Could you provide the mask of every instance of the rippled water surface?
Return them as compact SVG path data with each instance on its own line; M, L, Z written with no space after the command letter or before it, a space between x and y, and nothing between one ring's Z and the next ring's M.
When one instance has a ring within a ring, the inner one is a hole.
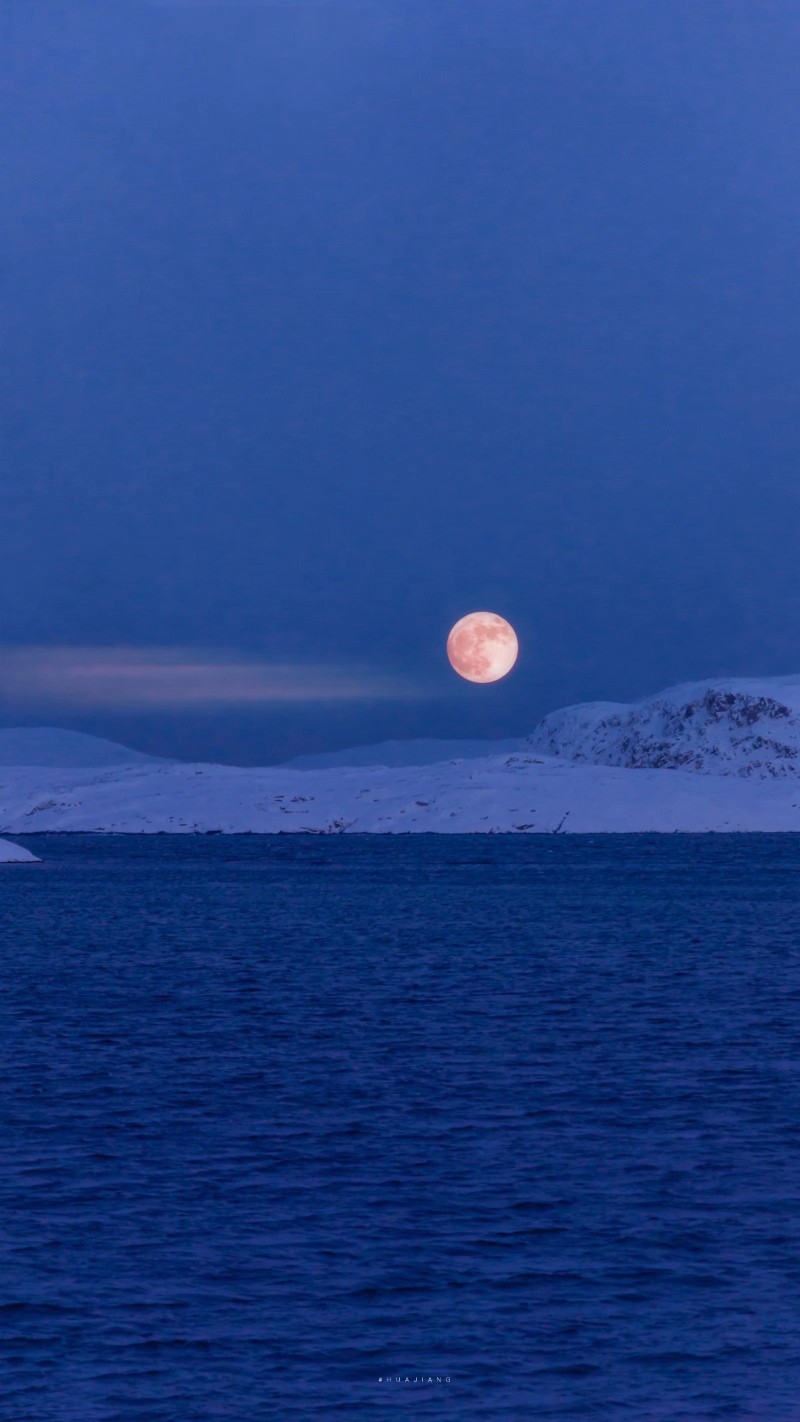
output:
M524 1419L800 1419L800 836L665 837L30 838L42 865L0 867L0 1131L0 1416L18 1421L125 1419L138 1422L417 1417Z

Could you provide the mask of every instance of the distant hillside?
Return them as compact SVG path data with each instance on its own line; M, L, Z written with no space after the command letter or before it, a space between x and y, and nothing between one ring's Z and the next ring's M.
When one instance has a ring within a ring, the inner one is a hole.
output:
M152 763L157 759L111 741L78 732L50 727L0 729L0 766L34 766L60 768L98 768L145 762Z
M754 679L718 679L676 686L634 704L590 703L568 707L545 716L527 740L528 751L581 763L638 769L683 769L702 773L764 779L800 776L800 675Z
M306 770L324 769L336 767L402 767L419 766L460 759L470 759L521 752L527 747L524 738L503 740L465 740L425 739L395 740L333 752L295 757L284 763L287 767Z

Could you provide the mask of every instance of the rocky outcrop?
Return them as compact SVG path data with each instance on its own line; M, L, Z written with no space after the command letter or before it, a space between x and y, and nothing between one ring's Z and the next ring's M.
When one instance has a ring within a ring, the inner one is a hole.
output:
M543 718L526 743L531 751L584 763L636 769L675 769L764 779L800 776L800 677L712 682L676 687L632 705L596 703L566 708Z

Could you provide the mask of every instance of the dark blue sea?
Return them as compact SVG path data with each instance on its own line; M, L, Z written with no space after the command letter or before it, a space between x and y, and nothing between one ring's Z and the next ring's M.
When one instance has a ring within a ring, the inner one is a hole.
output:
M40 836L24 840L45 862L0 868L0 1132L0 1417L11 1422L259 1422L263 1419L453 1418L783 1422L800 1418L800 836L140 837Z

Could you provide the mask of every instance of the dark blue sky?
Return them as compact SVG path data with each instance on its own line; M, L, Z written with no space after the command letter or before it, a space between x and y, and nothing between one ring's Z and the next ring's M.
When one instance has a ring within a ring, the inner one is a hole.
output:
M795 3L481 0L294 0L246 5L4 0L0 28L4 75L0 277L3 328L0 607L5 663L32 647L132 661L131 696L36 690L0 670L2 723L50 721L121 737L150 750L250 760L396 735L517 734L554 706L579 699L630 697L693 676L800 671L800 504L798 187L800 14ZM194 657L224 684L219 658L254 661L267 679L300 676L296 700L250 697L166 704L135 689L142 648L171 662ZM442 658L449 624L475 606L499 610L518 627L523 657L509 680L487 690L458 682ZM325 700L326 674L353 679L353 693Z

